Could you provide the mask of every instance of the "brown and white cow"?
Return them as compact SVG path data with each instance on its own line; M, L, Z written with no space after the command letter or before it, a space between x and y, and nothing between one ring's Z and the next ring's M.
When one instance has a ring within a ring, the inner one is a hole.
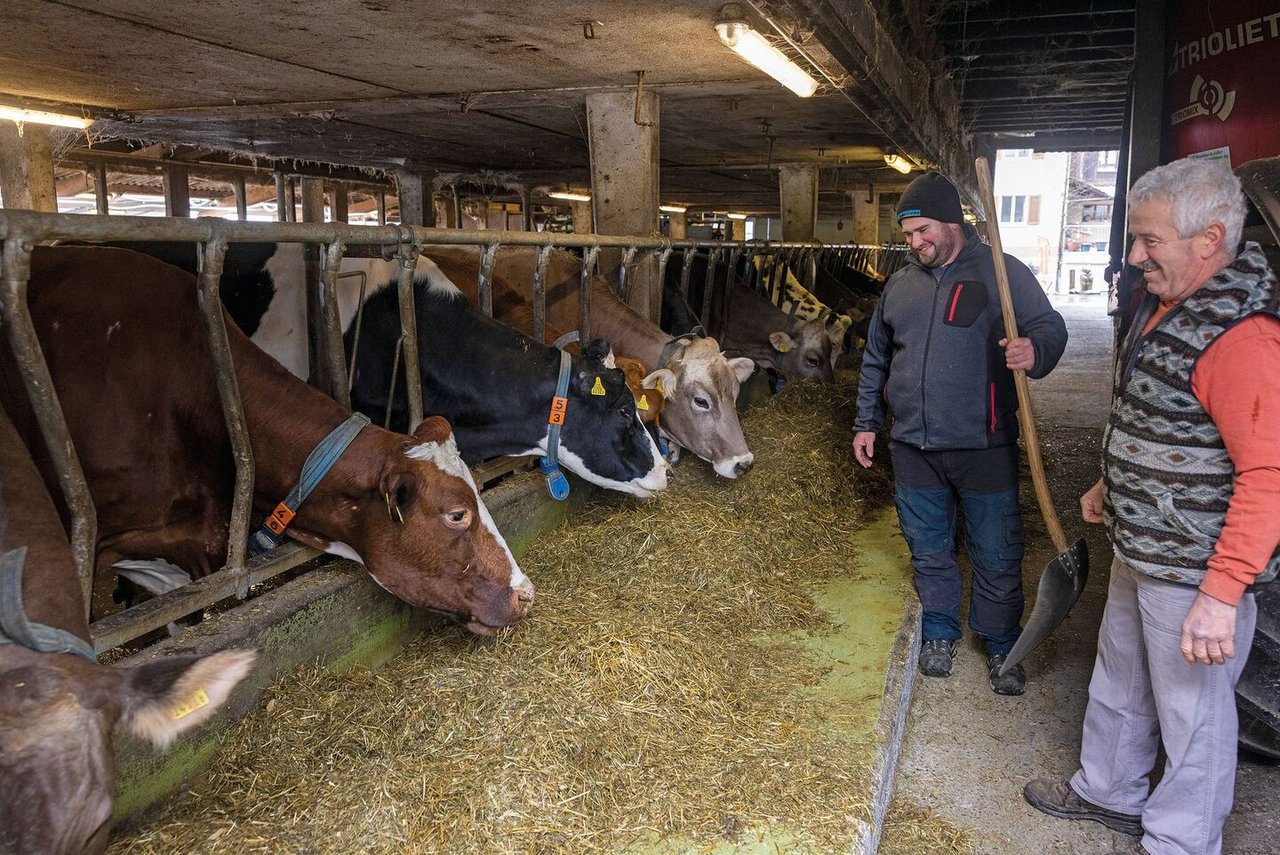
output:
M16 599L0 598L0 851L9 855L55 855L103 852L114 793L113 733L120 727L162 749L178 734L208 720L252 666L257 654L244 650L223 651L207 657L187 656L162 658L136 668L99 665L94 658L76 569L63 527L47 489L7 416L0 409L0 567L4 573L21 573L21 609ZM5 635L4 626L21 637L28 628L33 649ZM60 651L80 646L85 654Z
M98 573L122 559L164 559L200 577L224 561L234 477L228 434L220 408L191 275L151 257L123 249L96 247L37 247L31 261L30 311L98 511ZM378 584L406 602L445 614L483 635L522 619L533 600L533 586L517 566L460 457L447 421L437 417L425 420L409 437L366 425L298 511L287 533L303 543L362 563ZM228 323L227 330L256 463L255 506L264 515L292 489L310 451L351 413L289 373ZM7 348L0 348L0 399L27 440L37 434ZM46 454L35 456L49 484L57 483Z
M602 278L594 275L591 279L590 315L591 333L608 339L615 353L637 359L652 371L644 380L646 387L661 389L665 399L661 430L678 444L711 463L718 475L734 479L748 471L754 459L743 436L735 404L741 384L755 369L749 358L726 358L715 339L702 337L676 343L660 328L622 302ZM547 320L560 329L574 329L579 325L579 289L582 259L561 250L550 253L546 279ZM423 251L468 297L475 299L479 261L479 249L459 246L424 246ZM536 250L524 247L510 247L497 253L492 276L530 298Z

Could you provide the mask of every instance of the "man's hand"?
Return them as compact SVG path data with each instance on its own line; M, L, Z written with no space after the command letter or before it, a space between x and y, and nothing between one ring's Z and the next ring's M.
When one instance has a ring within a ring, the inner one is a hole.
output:
M1036 357L1034 346L1029 338L1022 337L1012 339L1004 338L999 341L999 345L1005 348L1006 354L1006 365L1011 370L1017 370L1028 371L1034 366Z
M1103 495L1104 483L1101 478L1079 499L1083 520L1088 523L1103 523Z
M855 433L852 446L858 463L865 468L871 468L873 461L876 433L872 431L860 431Z
M1234 638L1237 611L1236 606L1229 605L1200 591L1191 606L1181 628L1180 650L1188 663L1215 664L1224 664L1226 659L1235 657Z

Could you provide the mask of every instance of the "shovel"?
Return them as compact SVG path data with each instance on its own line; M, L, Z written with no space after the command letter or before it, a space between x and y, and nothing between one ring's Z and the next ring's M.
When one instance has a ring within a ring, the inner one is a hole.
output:
M1014 370L1014 375L1019 407L1019 419L1038 504L1053 543L1059 554L1048 563L1039 581L1036 602L1021 635L1004 661L999 674L1004 675L1054 631L1077 601L1086 584L1088 573L1088 551L1086 542L1082 537L1069 547L1052 502L1045 476L1026 375L1023 370ZM987 218L989 236L1006 335L1011 340L1019 336L994 203L990 170L986 157L978 157L975 162L979 190Z

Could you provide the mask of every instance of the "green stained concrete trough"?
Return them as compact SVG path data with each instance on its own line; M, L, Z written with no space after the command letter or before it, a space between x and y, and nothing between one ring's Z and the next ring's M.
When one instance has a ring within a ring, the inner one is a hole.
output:
M209 653L239 647L260 649L261 660L216 717L162 754L126 735L117 739L118 778L114 822L127 823L186 786L216 753L227 731L256 704L263 690L283 674L302 664L320 664L339 671L353 666L376 667L393 655L407 639L435 618L392 598L352 562L335 562L198 625L131 658L130 664L139 664L159 656ZM859 540L858 575L832 583L819 599L837 618L838 630L827 636L804 639L817 658L837 665L817 690L851 713L851 729L875 736L870 824L863 828L855 852L875 853L892 789L893 773L904 730L919 642L919 613L914 597L904 592L906 553L891 510L882 514ZM516 556L522 555L537 534L557 525L592 495L593 488L576 479L568 502L549 501L541 474L531 473L485 494L485 499ZM789 830L782 828L758 833L754 843L727 844L712 854L788 851ZM634 850L645 855L683 851L680 841L671 840Z

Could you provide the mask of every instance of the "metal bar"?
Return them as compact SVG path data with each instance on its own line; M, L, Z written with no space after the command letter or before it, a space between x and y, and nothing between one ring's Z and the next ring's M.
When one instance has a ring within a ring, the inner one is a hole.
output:
M478 279L478 292L481 311L487 316L493 317L492 288L492 274L496 253L499 248L499 243L485 243L481 251Z
M178 589L145 601L124 611L113 614L91 624L90 631L96 651L100 653L165 626L169 623L220 601L236 593L237 587L243 583L249 586L259 584L323 554L317 550L295 542L286 542L268 553L254 557L239 575L228 568L198 579Z
M339 375L333 375L330 371L330 341L324 330L322 299L324 289L322 281L321 244L310 242L304 247L306 324L308 335L308 354L309 382L327 395L334 396ZM324 223L323 182L318 178L306 177L300 180L300 194L302 198L302 218L305 223Z
M737 273L737 267L739 256L742 250L739 246L734 246L729 249L726 277L736 277Z
M683 256L680 285L681 293L685 300L688 300L690 287L691 269L694 259L698 253L692 248L683 249Z
M457 185L451 185L452 195L452 202L453 222L452 227L461 229L463 227L462 220L462 210L461 201Z
M220 296L220 282L227 241L222 235L216 233L200 246L200 272L199 276L200 308L224 416L232 447L236 473L229 529L226 567L236 579L235 595L242 599L248 594L249 582L245 567L245 556L249 529L249 516L252 508L255 473L254 459L228 339Z
M289 200L288 194L286 191L285 177L283 173L279 172L274 172L273 177L276 191L277 213L277 222L288 222L287 211Z
M812 293L816 292L817 278L817 255L820 250L810 250L808 254L808 290Z
M623 302L628 302L631 279L629 272L633 265L636 252L638 247L633 244L624 249L619 269L618 295Z
M354 381L355 366L358 361L364 308L368 277L366 271L362 270L339 272L337 279L356 277L359 281L356 315L353 321L353 340L350 358L348 365L346 388L349 400L350 390Z
M319 283L320 333L326 344L321 350L325 357L322 366L323 387L327 394L347 409L351 408L348 384L343 382L347 375L339 306L337 282L345 247L341 239L328 244L323 257L324 264Z
M33 241L12 234L5 237L3 252L3 308L0 318L44 441L58 477L61 490L72 518L71 545L79 577L87 618L91 605L95 577L97 532L96 512L59 399L41 349L30 314L27 299Z
M386 192L379 190L376 195L377 212L379 225L385 226L387 222L387 213Z
M659 306L661 306L662 300L662 296L665 290L665 279L668 263L673 250L671 246L666 246L657 252L658 256L658 264L656 286L659 296Z
M716 270L720 255L720 248L714 248L708 251L705 281L703 295L701 319L706 330L710 333L710 314L712 303L712 295L714 288ZM717 338L723 338L723 328L717 330Z
M580 320L579 325L580 337L584 341L590 338L590 308L593 272L598 260L599 246L590 246L585 249L581 273L580 294Z
M422 392L414 288L414 280L419 249L417 244L402 244L397 254L400 270L398 285L399 303L409 417L409 423L406 433L411 433L422 422L424 409ZM394 393L394 374L393 385L389 391L388 402L392 400Z
M545 340L546 308L546 276L550 254L552 250L551 246L540 247L537 254L535 267L532 298L533 302L533 326L535 339Z

